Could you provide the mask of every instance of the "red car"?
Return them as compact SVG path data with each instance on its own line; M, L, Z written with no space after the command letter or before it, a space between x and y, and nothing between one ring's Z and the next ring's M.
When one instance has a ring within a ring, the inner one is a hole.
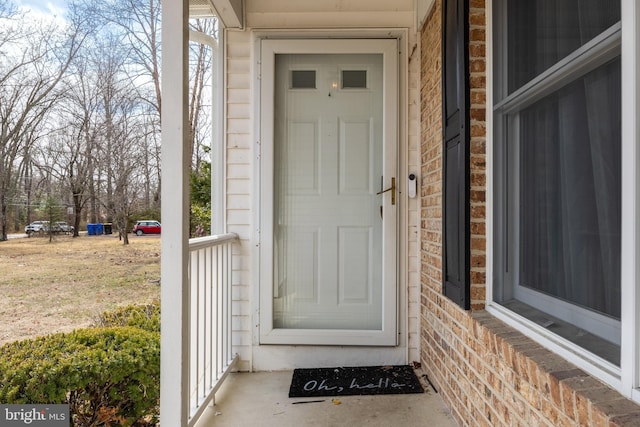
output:
M141 220L136 222L135 226L133 228L132 232L139 236L146 234L161 234L161 225L158 221L152 220Z

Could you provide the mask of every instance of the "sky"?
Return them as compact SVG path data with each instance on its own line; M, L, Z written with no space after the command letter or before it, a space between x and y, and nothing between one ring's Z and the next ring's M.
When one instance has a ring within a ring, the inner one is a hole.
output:
M54 16L63 16L65 11L67 0L16 0L16 3L20 5L25 8L27 8L37 14L43 15Z

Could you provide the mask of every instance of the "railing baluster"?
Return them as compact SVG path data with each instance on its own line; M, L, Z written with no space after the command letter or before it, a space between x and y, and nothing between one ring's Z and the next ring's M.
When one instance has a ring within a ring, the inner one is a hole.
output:
M200 402L202 392L200 383L201 357L200 345L201 337L201 318L202 314L201 307L202 277L202 251L198 251L197 260L198 258L198 277L196 291L196 308L195 342L196 362L195 368L196 388L196 405Z
M217 361L216 370L218 373L222 372L225 361L223 356L224 330L224 322L221 320L226 318L223 310L225 299L224 287L221 282L221 269L218 273L216 280L219 285L217 289L219 297L217 310L216 311L218 315L218 329L217 334L218 350L216 358ZM223 255L224 251L220 251L218 257L219 261L222 255Z
M226 265L223 273L222 282L227 294L227 298L225 300L225 316L231 320L225 325L226 331L224 345L225 350L224 357L225 363L229 363L232 349L231 346L231 335L233 328L233 318L231 314L232 286L231 276L232 266L231 262L232 250L231 244L224 248L225 256L224 261Z
M214 395L228 373L238 360L238 355L232 356L232 245L238 239L235 233L194 239L190 239L189 272L190 288L189 292L190 310L188 314L190 337L190 352L187 361L189 365L190 396L183 396L183 399L188 399L191 410L189 426L195 425L208 403L213 401Z
M209 292L208 303L208 321L207 319L208 329L207 336L208 336L207 359L208 369L207 382L207 386L209 389L213 387L215 381L214 370L212 364L213 352L215 347L215 343L213 336L215 324L213 312L214 308L214 299L213 292L215 287L213 279L217 270L213 248L209 248L208 251L209 267L207 280L210 285L208 287Z
M228 347L227 355L227 359L231 364L232 356L233 322L233 318L232 301L233 295L232 291L233 289L232 262L233 252L233 248L230 244L227 251L228 253L227 262L228 266L227 275L227 287L229 294L229 300L227 303L228 315L231 320L228 326L227 349Z
M220 284L222 299L221 297L220 316L229 321L220 323L220 343L219 362L220 366L218 370L221 372L223 368L228 362L226 355L225 329L231 320L224 308L230 296L227 294L225 284L223 279L226 268L224 268L219 270L218 281ZM222 247L220 251L220 261L221 265L224 265L226 247Z

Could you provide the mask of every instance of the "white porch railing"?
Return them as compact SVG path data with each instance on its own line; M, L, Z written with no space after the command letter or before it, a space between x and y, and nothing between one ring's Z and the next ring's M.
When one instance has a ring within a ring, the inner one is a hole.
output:
M213 403L214 395L238 359L238 355L232 353L232 244L238 240L238 235L232 233L221 235L191 239L189 243L189 329L189 355L188 359L189 403L189 426L195 425L209 403Z

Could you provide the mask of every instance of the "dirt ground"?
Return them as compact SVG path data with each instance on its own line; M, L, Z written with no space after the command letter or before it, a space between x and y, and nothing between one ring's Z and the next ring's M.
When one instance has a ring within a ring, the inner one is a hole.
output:
M0 243L0 345L11 341L89 326L101 312L123 305L156 301L160 299L160 238L156 236L130 236L130 244L126 246L115 236L83 236L76 238L60 235L50 243L48 237L38 237L14 239Z

